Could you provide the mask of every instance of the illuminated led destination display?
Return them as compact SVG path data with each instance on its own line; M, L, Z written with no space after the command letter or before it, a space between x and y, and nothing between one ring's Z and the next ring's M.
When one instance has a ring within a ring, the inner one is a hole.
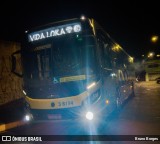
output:
M76 33L80 32L82 28L81 29L81 24L79 23L73 23L71 24L64 25L53 27L52 27L42 30L38 31L28 34L28 38L29 42L37 41L39 40L48 38L53 37L64 35L72 33Z

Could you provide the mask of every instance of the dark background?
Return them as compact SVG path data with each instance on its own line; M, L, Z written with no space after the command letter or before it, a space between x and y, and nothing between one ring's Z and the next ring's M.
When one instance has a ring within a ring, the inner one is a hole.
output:
M159 37L160 31L160 12L160 8L158 1L150 0L145 1L135 0L98 0L80 0L50 0L52 1L44 0L20 0L22 1L0 0L0 39L9 41L22 42L24 31L33 27L45 24L59 20L68 19L78 17L82 15L93 18L109 33L112 38L116 41L132 56L136 58L141 57L141 55L149 52L150 51L159 51L160 47L160 39L156 44L151 43L150 39L152 35L158 35Z

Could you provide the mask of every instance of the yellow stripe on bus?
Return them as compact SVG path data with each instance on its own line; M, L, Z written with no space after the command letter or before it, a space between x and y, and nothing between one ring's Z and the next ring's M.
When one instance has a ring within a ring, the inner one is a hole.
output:
M69 108L74 107L81 106L83 101L93 93L99 89L100 87L100 81L96 83L96 86L76 96L71 96L63 98L49 99L33 99L27 96L25 98L27 102L30 106L31 109L56 109ZM51 104L54 103L53 105Z
M66 82L71 81L84 80L86 79L86 75L77 75L79 76L74 76L64 77L60 78L60 82Z

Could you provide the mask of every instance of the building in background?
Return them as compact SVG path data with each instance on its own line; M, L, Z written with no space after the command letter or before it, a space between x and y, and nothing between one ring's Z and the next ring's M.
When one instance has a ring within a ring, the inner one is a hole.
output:
M146 60L144 63L144 67L146 74L146 81L155 80L160 77L160 59L149 59L151 60Z

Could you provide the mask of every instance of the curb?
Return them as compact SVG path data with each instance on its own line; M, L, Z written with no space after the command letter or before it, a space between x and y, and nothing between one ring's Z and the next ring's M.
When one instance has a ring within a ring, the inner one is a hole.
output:
M5 124L1 124L0 127L0 132L5 131L9 129L15 128L16 127L21 126L27 123L23 121L16 121L14 122L13 122Z

